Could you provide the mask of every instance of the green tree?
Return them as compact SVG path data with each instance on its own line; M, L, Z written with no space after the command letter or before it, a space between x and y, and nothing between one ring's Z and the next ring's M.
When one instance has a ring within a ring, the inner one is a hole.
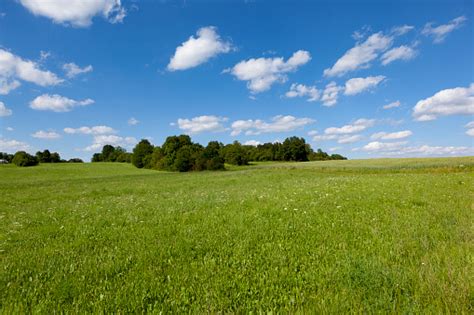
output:
M34 166L38 164L39 162L37 157L29 154L24 151L20 151L16 152L12 160L13 164L14 164L21 167Z
M133 150L132 159L132 164L138 168L149 167L150 167L151 159L151 155L153 152L153 147L149 141L145 139L142 139L135 147Z
M304 138L294 137L288 137L283 143L282 147L283 155L283 159L286 161L308 161L308 156L310 152L310 147L306 143Z

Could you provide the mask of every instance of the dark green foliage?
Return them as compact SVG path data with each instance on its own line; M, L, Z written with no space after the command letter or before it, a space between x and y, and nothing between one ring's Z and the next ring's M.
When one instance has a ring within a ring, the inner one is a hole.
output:
M246 153L246 157L248 161L295 161L299 162L303 161L324 160L341 160L348 159L338 154L330 155L320 149L314 152L309 144L306 143L304 138L291 137L288 138L282 143L277 142L273 143L266 143L255 146L246 145L242 146ZM232 159L232 155L228 156L226 150L223 150L223 155L226 159L226 163L236 164Z
M11 163L13 158L13 155L11 154L6 153L2 152L0 152L0 160L2 160L4 164L5 162L7 163Z
M83 160L79 158L72 158L67 161L69 163L83 163Z
M48 149L45 150L41 152L41 151L36 152L36 157L40 163L58 163L62 162L60 155L56 152L51 153Z
M249 155L245 147L241 145L238 141L235 141L231 144L229 144L225 146L221 149L221 155L224 159L226 163L232 164L235 165L247 165L249 160Z
M90 161L95 162L121 162L130 163L132 154L127 152L124 148L120 147L121 146L114 147L110 145L105 145L103 148L101 153L95 153Z
M330 155L320 149L319 149L315 152L311 152L309 155L309 160L314 161L334 160L347 160L347 158L339 154L334 154Z
M133 161L142 161L141 167L162 170L183 172L192 171L215 170L224 170L224 160L220 155L220 151L222 144L214 141L209 143L205 149L201 144L193 143L190 137L186 135L179 136L171 136L167 138L161 147L155 147L146 154L139 156L144 151L143 146L148 147L148 144L140 142L134 149Z
M149 141L145 139L142 139L135 147L133 150L132 159L131 157L132 164L138 168L145 168L143 167L149 168L150 166L151 159L151 155L153 152L153 147Z
M309 145L307 145L304 138L292 137L285 139L282 146L283 156L284 161L308 161L308 154L310 153L311 149Z
M16 152L12 160L12 163L18 166L22 167L33 166L38 165L39 162L37 157L29 154L24 151L20 151Z
M273 143L267 143L256 146L244 145L237 141L235 141L231 144L224 145L217 141L211 141L205 148L198 144L192 142L191 138L188 135L168 136L161 147L155 147L147 140L142 140L134 149L132 159L134 165L139 168L149 168L161 170L185 172L189 171L220 170L224 169L224 163L236 165L248 165L249 161L294 161L299 162L313 160L330 160L347 159L339 154L328 155L320 149L314 153L310 145L306 143L305 138L293 137L289 137L282 143L277 142ZM93 156L93 161L101 157L97 154Z

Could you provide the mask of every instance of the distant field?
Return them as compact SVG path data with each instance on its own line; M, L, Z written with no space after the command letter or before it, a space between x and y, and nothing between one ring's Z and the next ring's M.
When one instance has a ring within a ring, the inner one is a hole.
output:
M289 163L261 163L244 167L230 167L228 172L169 173L135 168L131 165L114 163L42 165L30 168L0 166L0 313L49 312L162 312L182 313L272 311L284 312L329 313L473 313L474 294L473 287L474 157L443 159L392 159Z

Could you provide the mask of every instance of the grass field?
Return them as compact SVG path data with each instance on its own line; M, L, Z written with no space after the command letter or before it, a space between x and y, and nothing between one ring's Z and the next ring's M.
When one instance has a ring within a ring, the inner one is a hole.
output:
M293 163L263 163L246 167L233 167L224 172L170 173L138 169L126 164L62 164L23 168L0 165L0 313L40 312L142 312L146 311L182 313L272 311L282 312L331 313L357 312L372 313L473 313L473 227L474 157L445 159L398 159Z

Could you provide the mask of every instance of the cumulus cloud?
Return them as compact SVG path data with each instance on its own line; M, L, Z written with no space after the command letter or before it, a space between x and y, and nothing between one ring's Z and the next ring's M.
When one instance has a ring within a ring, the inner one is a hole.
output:
M19 87L21 84L19 80L30 82L42 86L47 86L56 85L64 81L57 76L57 75L49 71L40 69L40 66L36 63L32 61L23 59L15 55L10 52L0 48L0 94L6 95L11 91Z
M396 142L383 142L375 141L369 143L362 148L365 151L377 152L384 151L390 151L399 150L407 143L406 141Z
M376 86L384 80L385 80L385 76L380 75L378 76L371 76L364 78L353 78L346 81L345 86L344 94L347 95L355 95L360 93Z
M348 72L363 68L367 68L370 66L370 62L377 58L381 52L383 52L391 46L393 42L393 37L385 35L381 32L370 35L364 42L358 42L354 47L349 50L330 68L324 70L324 76L328 77L337 76L342 76Z
M324 135L317 134L313 134L312 140L315 142L326 141L332 140L336 140L340 137L338 135L332 134L322 134Z
M70 25L77 27L86 27L92 24L93 17L97 15L101 15L111 23L115 23L122 22L126 14L126 10L122 6L120 0L56 0L52 1L38 0L20 0L20 3L34 15L46 17L52 19L54 23Z
M47 94L42 95L37 97L30 102L30 108L37 110L49 111L58 112L67 112L71 111L74 107L85 106L95 103L92 99L87 99L78 101L56 94L51 95Z
M339 86L333 81L326 85L325 90L324 88L323 94L321 100L323 103L323 105L328 107L333 106L337 103L338 97L339 92L343 90L344 88L340 86Z
M6 107L6 105L2 102L0 100L0 117L4 117L12 115L12 110Z
M40 139L50 140L57 139L61 137L60 134L59 134L54 131L47 131L39 130L31 135L32 137Z
M211 26L200 28L197 32L197 37L191 36L188 40L177 47L174 56L171 58L167 68L170 71L184 70L195 67L206 62L210 59L222 53L229 53L232 49L232 45L228 42L223 41L217 33L216 28Z
M417 54L416 50L411 47L404 45L397 47L389 50L382 55L381 59L382 65L387 65L394 61L399 60L408 60L413 59L416 55Z
M400 106L401 105L400 101L397 100L397 101L392 102L383 106L383 110L384 108L385 110L395 108Z
M127 122L128 125L133 126L138 124L139 122L139 120L138 120L133 117L131 117Z
M298 118L288 115L287 116L279 115L274 117L268 122L259 119L255 120L238 120L233 122L231 127L232 129L231 135L234 136L241 134L243 131L247 135L257 135L263 133L286 132L292 131L303 127L316 121L310 118Z
M17 80L13 79L9 80L7 78L1 77L0 78L0 95L5 95L9 94L9 92L19 87L22 84Z
M115 135L96 135L93 140L93 144L85 148L84 147L84 151L96 151L101 150L104 145L120 146L126 148L130 148L138 142L136 138L132 137L123 137Z
M376 133L371 136L371 139L376 140L378 139L383 140L391 140L407 138L413 134L410 130L403 130L405 131L393 132L394 133L380 132Z
M80 74L87 73L93 71L93 69L92 65L89 65L83 68L80 67L74 63L67 63L63 65L63 70L66 72L66 76L69 78L73 78Z
M398 142L380 142L376 141L374 142L370 142L361 149L370 153L376 153L389 156L450 156L472 154L474 150L472 148L461 146L457 147L453 146L431 146L427 145L415 146L406 146L407 142L406 141Z
M308 97L307 101L309 102L313 102L318 100L320 96L320 91L314 86L308 86L301 84L297 84L295 83L291 85L290 90L284 95L289 98L302 97Z
M474 137L474 121L472 121L468 123L463 127L467 128L466 134L470 136Z
M434 120L440 116L453 115L474 115L474 83L471 83L469 87L460 87L442 90L430 97L419 101L417 103L413 109L413 117L418 121L425 121Z
M113 134L118 132L112 128L108 126L102 125L98 125L100 126L91 126L93 127L84 126L77 128L69 128L71 127L64 128L64 132L68 134L77 134L94 135L98 135Z
M0 138L0 151L2 152L13 153L17 151L27 151L31 148L30 147L27 143L15 140L11 140L2 138Z
M195 117L191 119L185 119L179 118L177 122L178 128L190 134L196 134L204 132L220 132L225 130L223 123L229 120L225 117L219 117L211 115L210 116L205 115L201 116Z
M341 127L334 127L326 128L325 130L325 134L328 135L340 135L351 134L355 133L360 132L368 128L373 126L375 124L375 120L373 119L358 119L351 124L345 125Z
M445 39L449 33L461 27L467 19L465 16L461 16L452 20L446 24L435 27L434 28L433 23L427 23L422 30L422 34L428 36L432 38L434 43L442 43Z
M337 142L341 144L353 143L358 141L362 139L362 136L360 135L347 135L339 137Z
M247 88L253 93L259 93L270 89L273 84L277 82L285 82L287 79L287 73L296 71L301 66L307 63L311 60L311 56L309 52L302 50L295 52L286 62L282 57L249 59L250 60L244 60L235 65L232 69L224 70L235 76L238 80L247 81Z

